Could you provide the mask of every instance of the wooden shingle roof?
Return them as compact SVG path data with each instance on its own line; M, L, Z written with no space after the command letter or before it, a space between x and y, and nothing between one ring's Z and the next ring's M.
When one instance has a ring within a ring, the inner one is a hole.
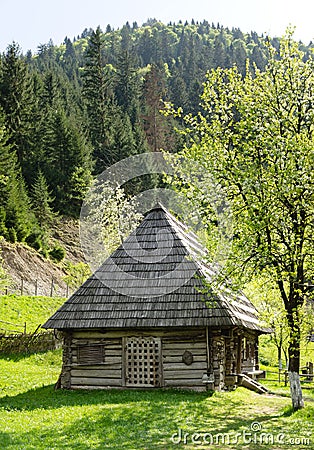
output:
M209 287L213 270L205 261L207 251L199 242L195 234L190 231L161 205L157 206L149 212L141 223L122 244L101 266L56 312L42 327L64 330L65 329L78 329L140 327L191 327L198 326L221 327L238 326L264 332L258 321L256 309L244 295L235 293L223 287L219 292L215 292Z

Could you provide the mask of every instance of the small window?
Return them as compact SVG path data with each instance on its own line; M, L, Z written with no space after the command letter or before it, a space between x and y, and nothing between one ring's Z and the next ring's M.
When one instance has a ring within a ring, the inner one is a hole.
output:
M92 365L103 364L104 362L105 357L104 346L102 345L87 345L85 346L79 346L78 349L78 364L85 365Z

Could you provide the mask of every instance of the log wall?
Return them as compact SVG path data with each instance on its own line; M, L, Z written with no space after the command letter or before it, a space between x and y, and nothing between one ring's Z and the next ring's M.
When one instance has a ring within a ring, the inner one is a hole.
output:
M223 332L219 330L210 330L207 336L206 329L182 329L137 330L112 330L78 331L65 333L62 371L60 379L61 387L69 389L86 388L90 389L107 388L141 387L130 383L130 377L127 373L127 363L126 352L129 337L150 337L159 342L158 369L155 386L168 388L175 387L202 390L210 389L221 390L226 387L226 376L229 377L228 386L230 386L230 375L254 370L256 366L256 345L257 339L255 335L238 331ZM155 384L143 377L142 387ZM99 351L99 345L104 351ZM137 373L137 379L142 380ZM147 370L136 368L140 371Z
M207 371L208 366L207 361L206 337L205 330L194 330L184 331L180 330L153 330L142 331L136 330L106 331L78 331L66 334L64 341L63 364L61 378L61 387L71 389L86 388L90 389L116 387L121 388L128 386L128 381L125 376L126 368L125 348L128 337L133 336L154 336L160 339L160 375L157 386L186 388L198 390L205 390L206 386L202 381L203 376ZM104 350L104 358L103 363L91 364L95 355L99 358L96 346L102 346ZM79 358L84 353L84 365ZM88 360L88 353L89 348L91 354ZM84 347L84 352L79 350Z
M214 389L219 391L224 388L225 370L225 342L224 337L218 334L219 335L212 335L211 340L211 351L212 367L214 379Z
M175 387L186 388L196 390L206 390L206 385L202 382L203 375L207 373L208 364L207 361L207 354L205 330L201 331L197 330L196 332L189 332L182 333L176 336L164 336L162 340L162 354L163 376L163 383L164 387Z
M71 379L71 388L112 387L122 387L122 337L112 338L85 338L87 339L73 337L71 345L72 357L71 369L70 373ZM95 365L90 362L90 364L81 364L79 359L78 350L79 347L84 345L93 346L103 345L104 353L104 362Z

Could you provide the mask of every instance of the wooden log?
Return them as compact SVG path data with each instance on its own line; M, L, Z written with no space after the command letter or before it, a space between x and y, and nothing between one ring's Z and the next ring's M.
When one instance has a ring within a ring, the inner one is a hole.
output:
M97 386L95 387L104 386L108 387L113 386L121 386L121 377L119 378L107 378L77 377L72 377L71 380L71 388L77 386Z
M164 379L164 386L167 387L179 387L192 388L197 386L202 387L206 390L206 387L202 381L202 378L198 379L189 379L183 378L185 379Z
M111 364L101 363L103 364L87 364L89 365L75 364L73 361L71 368L74 369L83 369L81 370L89 369L102 370L113 369L117 370L122 368L122 363L120 359L120 362L118 362Z
M205 340L203 341L195 342L191 341L187 342L164 342L163 340L163 348L167 350L170 349L185 349L183 350L188 349L188 350L195 349L203 349L206 354L206 342Z
M202 356L205 360L206 358L206 348L191 348L187 346L180 348L163 348L162 351L163 356L167 357L172 356L170 357L181 358L185 350L191 351L193 355L193 357L198 356Z
M313 376L314 372L313 368L313 364L312 362L308 362L308 374L307 381L313 381Z
M73 384L73 378L77 377L92 378L121 378L121 368L120 370L116 369L108 370L110 369L85 369L79 368L81 369L72 369L71 372L72 382Z
M300 409L304 407L304 403L302 395L302 391L301 387L299 374L296 372L289 372L289 376L290 388L292 403L293 409L296 410Z
M193 380L198 384L198 382L202 380L203 375L206 370L207 369L203 369L199 370L195 370L185 371L178 370L168 371L164 371L164 381L168 380L172 380L172 381L184 379Z
M193 362L191 365L187 365L181 361L182 362L178 363L170 364L166 361L163 362L163 367L165 372L171 370L169 371L176 370L181 371L185 371L198 370L196 369L203 370L207 370L207 368L206 361L197 362Z
M144 330L135 329L127 328L129 329L111 330L103 330L73 331L73 338L115 338L120 337L139 336L152 336L152 329L142 329ZM187 331L180 329L172 329L162 329L154 330L153 335L157 337L174 337L179 336L186 337L189 341L195 337L200 337L206 332L197 328L192 328Z
M117 356L110 356L105 353L105 359L103 364L101 365L105 367L106 366L117 365L117 364L121 365L122 361L121 355Z
M168 365L166 364L171 364L182 363L182 353L178 354L180 355L167 355L163 354L163 364ZM195 355L193 351L193 364L195 363L202 362L206 361L206 355L204 354L199 355Z

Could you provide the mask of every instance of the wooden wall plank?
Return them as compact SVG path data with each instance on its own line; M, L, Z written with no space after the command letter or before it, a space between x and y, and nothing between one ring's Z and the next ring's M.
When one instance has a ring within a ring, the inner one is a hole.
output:
M80 368L76 369L72 369L71 372L71 376L74 377L95 378L121 378L121 369L113 369L111 370L107 369L103 369Z
M178 378L170 380L164 380L164 386L167 387L181 387L192 388L197 386L203 388L203 390L206 390L206 386L202 382L202 380L188 379L176 379Z
M71 387L80 386L102 386L106 387L115 386L121 386L121 378L95 378L89 377L91 378L85 377L71 377Z
M192 380L191 384L200 384L202 381L203 374L207 372L202 369L198 369L200 370L194 369L196 370L184 371L170 370L164 372L164 379L165 383L169 381L181 380L182 379Z
M164 360L163 363L164 372L171 371L182 371L187 372L195 370L201 370L206 371L207 369L206 361L205 360L198 362L194 362L190 365L186 365L185 363L181 362L174 363L170 363L169 364L167 360Z

